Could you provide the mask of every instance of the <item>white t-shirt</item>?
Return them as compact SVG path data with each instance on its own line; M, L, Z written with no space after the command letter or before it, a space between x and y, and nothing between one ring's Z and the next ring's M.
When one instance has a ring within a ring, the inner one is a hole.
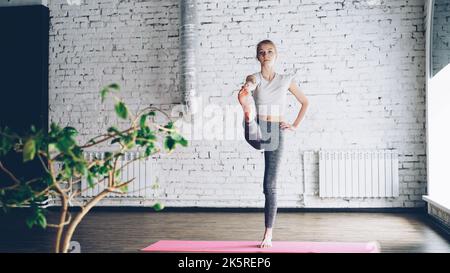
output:
M251 74L256 77L256 88L253 90L252 95L254 99L256 108L258 115L284 116L286 103L287 92L290 85L294 80L294 74L283 74L275 73L275 76L270 82L263 78L261 72Z

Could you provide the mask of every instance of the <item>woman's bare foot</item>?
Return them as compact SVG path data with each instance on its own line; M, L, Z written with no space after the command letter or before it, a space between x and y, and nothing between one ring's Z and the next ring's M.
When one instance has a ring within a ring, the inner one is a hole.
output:
M272 247L272 238L270 237L266 237L268 238L264 238L260 245L260 248L268 248Z
M241 105L244 109L249 107L250 105L250 103L248 99L249 93L249 91L247 87L246 86L242 86L242 87L238 94L238 99Z
M253 100L249 97L251 96L248 90L248 88L247 86L243 86L239 92L238 95L238 99L243 109L245 118L245 121L249 122L252 119L253 115L253 110L254 106L252 104Z
M267 248L272 247L272 228L266 228L263 240L260 245L260 248Z

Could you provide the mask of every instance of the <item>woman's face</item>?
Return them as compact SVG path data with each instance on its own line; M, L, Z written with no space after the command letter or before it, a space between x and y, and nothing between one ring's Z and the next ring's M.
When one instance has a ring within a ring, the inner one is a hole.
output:
M259 61L262 65L273 65L275 61L277 56L275 48L272 45L268 44L264 44L260 46L257 53L257 57Z

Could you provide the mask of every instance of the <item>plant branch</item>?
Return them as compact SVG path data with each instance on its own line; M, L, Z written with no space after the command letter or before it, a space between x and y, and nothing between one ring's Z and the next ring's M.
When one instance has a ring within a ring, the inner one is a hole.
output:
M170 121L172 121L170 117L163 111L155 107L150 106L148 107L147 107L141 110L137 115L136 119L144 113L145 111L150 110L154 110L161 113Z
M19 186L21 181L14 176L2 163L0 160L0 169L4 171L14 182L14 184L12 185L1 188L0 189L4 190L8 190L13 189Z
M157 129L161 129L162 131L171 132L176 132L176 129L169 129L157 124L153 123L151 124L154 125Z
M46 173L50 173L50 172L46 165L41 156L41 154L44 154L41 152L38 153L38 158L39 158L41 163L43 166L43 168L48 172ZM52 161L50 161L50 164L52 164ZM44 155L45 157L45 154Z
M67 253L71 238L76 228L85 215L89 212L92 207L93 207L102 199L108 194L109 194L111 190L107 189L105 189L100 193L88 202L77 215L71 223L68 228L65 236L64 239L62 247L62 251L63 253Z
M68 200L66 195L55 180L54 175L54 168L52 164L50 164L50 169L53 185L55 186L56 190L59 194L60 195L61 203L60 222L57 233L55 245L55 252L58 253L61 251L61 241L64 229L64 225L63 224L65 221L68 208Z
M114 134L109 136L104 138L105 139L100 140L100 141L89 144L86 144L80 147L82 149L91 147L108 140L118 135L118 133L116 133ZM135 128L130 128L125 130L119 133L123 134L121 133L126 133L134 129Z
M0 132L0 134L5 136L11 139L20 139L20 136L16 134L14 135L10 135L3 132Z
M45 194L51 190L52 186L48 186L48 187L32 197L26 199L22 201L20 201L20 204L23 205L27 205L31 200L41 196Z
M70 213L68 211L68 218L64 223L56 224L47 224L48 227L57 228L63 227L67 225L71 222L72 217Z

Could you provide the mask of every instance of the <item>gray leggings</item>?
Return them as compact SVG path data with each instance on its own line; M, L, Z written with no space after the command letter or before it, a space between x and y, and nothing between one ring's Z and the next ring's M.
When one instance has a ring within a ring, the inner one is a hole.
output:
M265 224L265 228L272 228L275 220L277 209L277 202L276 189L277 175L279 170L280 160L282 156L284 148L284 131L280 129L280 122L274 122L255 119L249 122L243 121L243 125L245 129L245 139L253 148L260 150L264 150L265 166L264 174L263 191L265 195L265 208L264 206Z

